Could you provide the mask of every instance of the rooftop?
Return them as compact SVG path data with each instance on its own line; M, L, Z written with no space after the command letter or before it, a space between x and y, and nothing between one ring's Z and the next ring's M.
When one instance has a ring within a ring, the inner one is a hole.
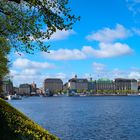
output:
M86 82L87 84L88 80L86 79L81 79L77 78L79 79L73 78L68 81L70 82L74 82L79 83Z
M116 78L115 81L119 81L123 82L121 81L130 82L137 82L137 80L135 79L130 79L120 78Z
M44 80L45 83L50 82L48 83L53 82L63 83L63 81L61 79L57 78L48 78Z

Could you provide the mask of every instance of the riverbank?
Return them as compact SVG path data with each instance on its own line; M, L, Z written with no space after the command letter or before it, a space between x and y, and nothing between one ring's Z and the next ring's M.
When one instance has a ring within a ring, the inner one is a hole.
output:
M58 140L60 139L51 134L40 126L31 120L22 113L13 107L8 103L2 99L0 99L0 140Z

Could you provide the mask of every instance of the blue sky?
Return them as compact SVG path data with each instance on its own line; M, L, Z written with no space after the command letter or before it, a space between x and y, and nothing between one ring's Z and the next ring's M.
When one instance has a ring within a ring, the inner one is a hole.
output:
M19 85L21 83L30 83L34 81L39 85L37 86L42 86L44 79L48 77L53 77L61 78L65 82L76 74L80 77L84 78L88 78L91 76L95 79L103 77L112 79L118 77L133 78L140 79L140 67L139 63L140 55L140 0L75 0L70 0L70 6L73 12L77 15L81 16L81 20L74 25L73 30L69 31L58 31L54 34L49 42L51 45L50 50L50 54L39 52L35 52L35 55L23 54L20 56L16 54L11 53L10 58L12 62L12 65L10 69L12 78L15 85ZM46 40L43 41L47 44L49 43Z

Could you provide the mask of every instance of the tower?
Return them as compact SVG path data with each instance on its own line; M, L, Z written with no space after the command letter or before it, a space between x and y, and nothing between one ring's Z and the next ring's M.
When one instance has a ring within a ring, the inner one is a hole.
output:
M77 75L75 75L75 79L77 79Z

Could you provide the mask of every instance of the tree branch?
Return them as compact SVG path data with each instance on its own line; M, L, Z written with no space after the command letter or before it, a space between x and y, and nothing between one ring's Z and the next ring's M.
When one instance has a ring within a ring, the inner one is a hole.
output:
M20 0L8 0L10 1L17 2L15 3L20 3Z
M0 13L2 13L6 15L10 15L10 13L9 12L5 12L1 7L0 9Z

